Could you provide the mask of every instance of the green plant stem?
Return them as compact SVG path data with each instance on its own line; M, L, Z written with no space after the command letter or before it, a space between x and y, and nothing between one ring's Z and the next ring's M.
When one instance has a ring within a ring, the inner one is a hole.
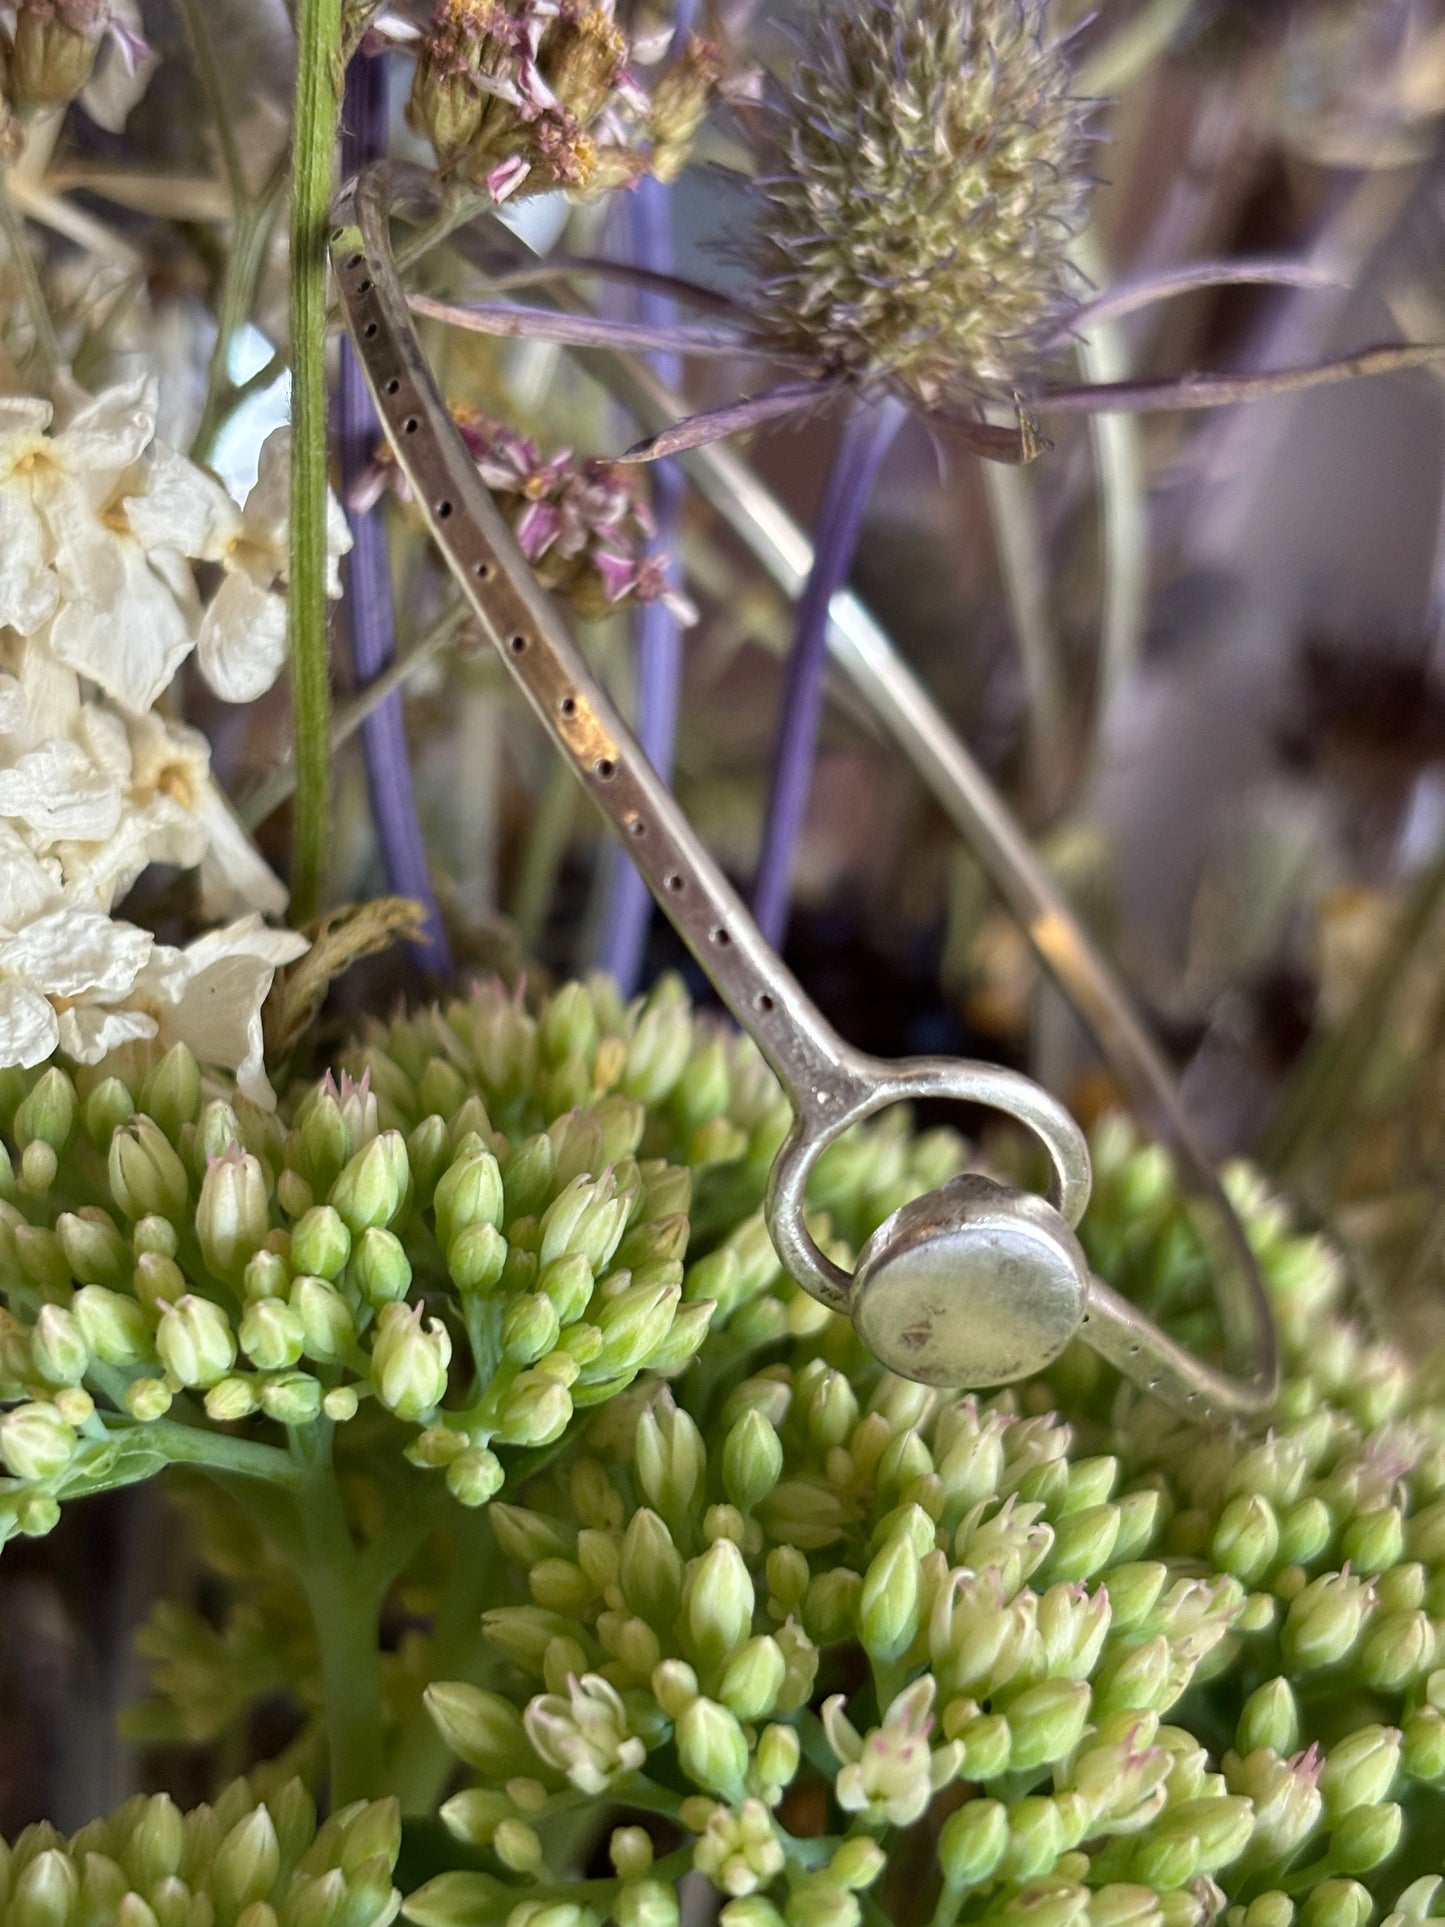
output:
M61 364L61 353L54 326L25 233L23 222L15 208L8 191L6 170L0 165L0 227L15 265L35 335L34 351L41 361L47 377L54 378Z
M1030 785L1035 802L1046 810L1058 803L1066 756L1067 695L1062 665L1062 650L1050 608L1047 589L1049 573L1044 553L1032 475L990 461L981 465L1006 605L1017 649L1025 696L1027 751Z
M296 1465L304 1556L297 1573L308 1599L320 1653L330 1765L330 1796L333 1807L384 1793L378 1597L360 1581L358 1552L343 1511L332 1460L332 1425L324 1419L292 1431L292 1455Z
M492 1582L503 1568L486 1514L468 1513L456 1520L454 1557L434 1623L428 1670L431 1679L455 1679L478 1685L485 1676L489 1651L479 1624ZM389 1772L389 1788L398 1797L404 1814L428 1814L434 1811L456 1763L430 1716L423 1699L419 1701L403 1729Z
M121 1432L150 1443L172 1463L189 1465L294 1489L299 1481L292 1457L278 1448L165 1418L123 1427L113 1422L106 1428L113 1434Z
M324 892L329 829L331 768L327 574L326 249L341 88L341 0L298 0L295 11L297 52L294 140L292 155L291 259L292 441L290 568L291 669L297 780L291 883L293 920L303 924L320 911Z
M544 929L576 814L576 804L581 794L570 768L553 759L522 855L511 913L524 949L534 951Z

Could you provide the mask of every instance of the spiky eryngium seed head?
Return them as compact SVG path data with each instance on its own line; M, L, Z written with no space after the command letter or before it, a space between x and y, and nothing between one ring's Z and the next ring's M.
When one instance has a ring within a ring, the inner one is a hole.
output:
M1070 69L1046 22L1046 0L853 0L823 7L777 103L782 164L760 181L755 258L760 313L778 343L863 386L893 385L927 406L1011 392L1036 361L1041 343L1071 306L1068 251L1086 193L1084 104L1070 95Z

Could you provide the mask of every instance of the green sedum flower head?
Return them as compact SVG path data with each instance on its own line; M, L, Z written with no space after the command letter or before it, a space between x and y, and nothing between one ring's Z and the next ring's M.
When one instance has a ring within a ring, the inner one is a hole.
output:
M315 1802L295 1780L262 1802L244 1780L237 1780L213 1803L182 1813L165 1794L134 1797L106 1819L93 1822L67 1840L47 1824L33 1825L0 1852L0 1918L7 1927L158 1927L323 1927L389 1927L401 1902L392 1878L402 1838L397 1802L357 1803L336 1811L318 1831Z
M1087 187L1082 104L1070 95L1070 71L1047 25L1042 0L850 0L822 9L777 101L779 161L759 184L754 261L759 283L756 306L778 344L811 359L824 374L898 389L927 408L1012 393L1071 304L1068 253Z

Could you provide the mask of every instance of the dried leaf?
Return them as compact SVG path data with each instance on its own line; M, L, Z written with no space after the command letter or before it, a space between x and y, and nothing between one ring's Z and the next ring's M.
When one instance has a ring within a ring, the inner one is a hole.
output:
M311 949L293 964L278 971L263 1010L263 1024L268 1057L281 1057L297 1042L317 1016L333 981L362 959L383 952L399 942L426 942L426 912L415 899L391 896L337 908L305 925L304 933L311 938Z

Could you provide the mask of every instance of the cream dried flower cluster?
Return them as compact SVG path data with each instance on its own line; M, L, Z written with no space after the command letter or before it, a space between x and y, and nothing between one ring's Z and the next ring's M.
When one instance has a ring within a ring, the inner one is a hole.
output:
M226 702L251 702L272 686L285 660L288 454L284 431L270 439L244 510L208 473L156 441L157 384L145 375L82 403L56 428L50 403L22 398L0 401L0 1065L35 1066L59 1049L76 1064L93 1064L124 1043L154 1039L163 1047L185 1040L202 1062L237 1071L246 1094L267 1099L258 1013L275 968L306 947L294 933L266 929L261 919L285 909L285 890L248 841L211 776L207 740L166 713L166 691L192 652L207 683ZM239 919L178 951L111 913L151 863L199 870L205 912ZM201 562L219 571L219 586L203 601L192 565ZM332 524L332 568L348 544L339 510Z

